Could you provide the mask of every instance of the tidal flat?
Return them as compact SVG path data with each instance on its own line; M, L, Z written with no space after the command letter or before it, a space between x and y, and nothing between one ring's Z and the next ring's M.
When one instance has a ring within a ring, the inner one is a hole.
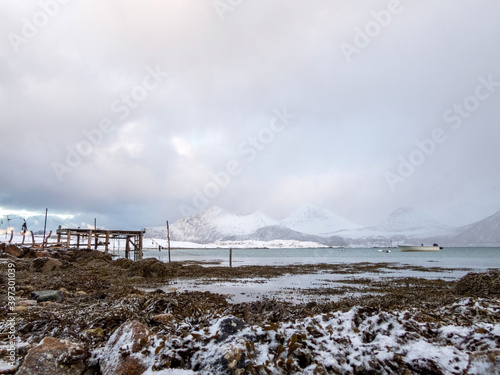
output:
M16 264L16 303L13 311L8 309L7 295L2 292L0 313L4 319L14 312L16 324L16 366L8 366L8 324L0 323L2 372L34 373L31 366L42 362L47 374L54 368L68 370L60 373L101 374L286 374L383 373L478 374L497 373L500 359L500 271L481 272L433 267L412 266L396 263L315 264L274 266L245 266L235 267L189 262L164 263L152 258L136 262L122 258L114 260L111 256L95 250L50 250L43 254L36 254L37 250L25 248L19 258L4 254L1 258L3 285L8 264ZM38 301L35 292L54 291L60 297Z

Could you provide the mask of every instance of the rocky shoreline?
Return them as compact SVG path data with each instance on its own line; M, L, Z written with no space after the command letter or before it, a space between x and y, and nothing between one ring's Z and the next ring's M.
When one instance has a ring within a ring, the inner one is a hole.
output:
M333 302L313 302L297 304L267 298L247 303L231 303L225 295L207 292L166 292L155 288L183 278L208 278L231 279L275 276L292 273L333 272L357 272L392 266L387 264L285 266L281 267L203 267L197 264L165 263L150 258L137 262L125 259L113 260L111 256L95 250L41 250L0 244L2 293L0 335L2 341L0 373L37 374L57 373L62 374L285 374L374 373L478 374L497 373L500 366L500 272L496 270L480 274L469 274L457 282L408 278L384 283L361 281L372 292L360 298L346 298ZM16 347L16 367L9 366L9 337L11 326L7 321L15 317ZM8 269L15 269L15 298L11 304L7 290L11 278ZM326 295L339 291L320 290ZM153 288L153 292L145 292L140 288Z

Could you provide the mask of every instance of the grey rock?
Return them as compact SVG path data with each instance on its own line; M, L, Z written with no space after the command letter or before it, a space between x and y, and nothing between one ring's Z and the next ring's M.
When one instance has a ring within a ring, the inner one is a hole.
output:
M220 322L220 330L219 334L220 334L219 340L224 341L228 338L234 335L243 329L246 325L244 321L238 318L234 317L228 317Z
M61 302L63 299L63 295L62 291L58 290L47 290L45 291L36 291L31 294L32 298L36 299L37 302L41 302L50 301Z

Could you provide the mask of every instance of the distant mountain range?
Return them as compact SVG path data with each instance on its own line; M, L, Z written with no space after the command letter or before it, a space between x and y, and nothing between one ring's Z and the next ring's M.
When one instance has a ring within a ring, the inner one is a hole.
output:
M442 246L500 246L500 211L493 215L477 222L461 227L451 227L435 220L419 209L410 207L399 208L391 213L379 225L364 227L356 224L332 212L307 204L283 220L276 220L260 212L244 215L236 215L215 207L200 211L194 215L180 219L170 225L172 240L205 244L228 241L234 242L251 241L292 241L289 243L308 242L317 243L325 246L384 247L400 244L429 244L438 243ZM75 216L69 224L67 218L50 215L47 222L47 231L54 230L63 222L71 227L84 226ZM15 215L1 217L0 229L13 228L16 232L20 231L24 218ZM28 229L36 231L43 231L45 215L26 217ZM148 227L146 237L166 238L166 227ZM80 224L73 223L77 220Z
M453 236L445 239L450 246L500 246L500 211L495 214L482 220L466 226L456 229Z
M260 212L244 215L233 214L216 207L200 211L192 216L180 219L170 226L172 240L205 244L223 241L265 241L282 240L307 241L329 246L349 246L362 247L387 246L401 244L431 244L436 242L443 246L500 246L500 212L483 220L463 227L455 228L436 221L420 210L412 207L403 207L394 211L379 225L368 227L362 227L334 213L308 204L281 221L277 221ZM166 227L147 228L146 237L166 238Z

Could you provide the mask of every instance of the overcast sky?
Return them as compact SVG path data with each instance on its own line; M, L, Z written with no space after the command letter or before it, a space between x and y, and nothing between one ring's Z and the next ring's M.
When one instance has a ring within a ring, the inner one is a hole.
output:
M135 229L173 221L198 209L216 205L235 213L263 212L278 220L307 203L323 207L363 226L378 223L399 206L417 206L436 219L452 225L466 224L500 211L500 4L499 0L457 1L379 1L301 0L131 1L5 0L0 3L0 161L0 206L4 212L19 210L74 214L91 223L96 216L102 226Z

